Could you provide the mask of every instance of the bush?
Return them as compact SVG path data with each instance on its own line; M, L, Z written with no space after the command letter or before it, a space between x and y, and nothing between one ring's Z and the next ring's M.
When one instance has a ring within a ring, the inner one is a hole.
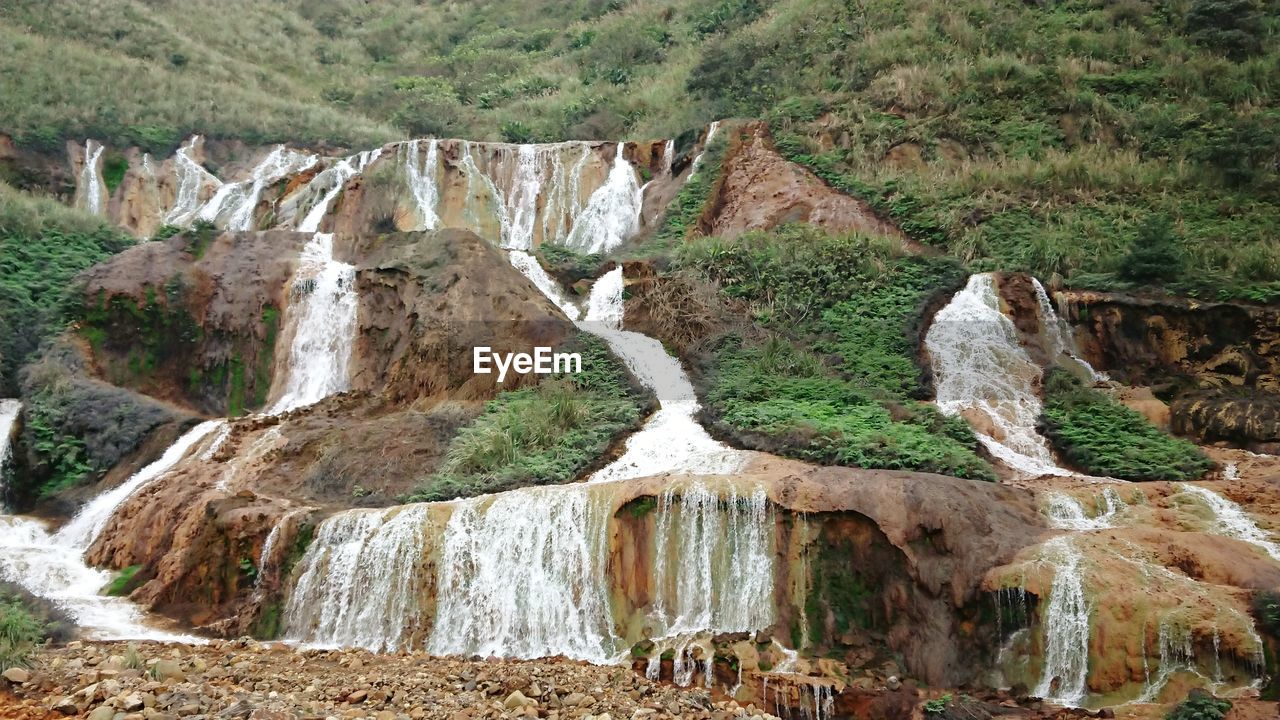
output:
M1158 281L1175 279L1182 273L1182 259L1178 246L1178 241L1170 221L1166 216L1151 216L1139 227L1137 236L1120 265L1120 275L1127 280L1140 283L1150 283Z
M1186 27L1188 34L1195 42L1223 53L1229 57L1239 60L1260 52L1266 32L1262 10L1256 0L1195 0L1186 16Z
M35 647L46 638L46 630L44 624L33 614L19 597L0 593L0 671L13 667L28 667Z
M440 471L428 479L406 499L411 502L443 501L535 485L561 484L572 481L606 454L606 450L619 436L638 427L644 402L638 391L633 389L625 370L598 339L584 336L575 341L582 356L582 372L541 382L534 386L500 393L474 422L462 429L452 441Z
M1139 414L1100 392L1086 387L1072 374L1060 368L1055 368L1046 373L1044 384L1045 399L1039 428L1057 451L1073 466L1086 473L1128 480L1195 480L1213 467L1213 463L1192 443L1166 435Z
M1217 698L1205 691L1197 688L1190 691L1187 698L1175 707L1165 716L1167 720L1222 720L1234 705L1230 701Z

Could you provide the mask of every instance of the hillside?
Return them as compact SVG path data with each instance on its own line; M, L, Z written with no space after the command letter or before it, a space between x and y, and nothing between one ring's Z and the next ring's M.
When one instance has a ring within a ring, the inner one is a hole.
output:
M1074 284L1102 289L1154 284L1199 297L1269 302L1280 296L1280 208L1280 17L1273 2L1234 0L1080 2L999 4L977 0L844 3L831 0L529 3L299 2L231 0L212 4L19 0L0 8L0 72L12 79L0 100L0 126L21 146L60 151L62 140L88 137L165 154L192 132L247 141L364 147L400 137L431 136L517 141L675 137L722 117L769 118L787 155L813 167L831 183L868 198L915 237L983 267L1068 276ZM1166 260L1157 267L1124 261L1135 241Z

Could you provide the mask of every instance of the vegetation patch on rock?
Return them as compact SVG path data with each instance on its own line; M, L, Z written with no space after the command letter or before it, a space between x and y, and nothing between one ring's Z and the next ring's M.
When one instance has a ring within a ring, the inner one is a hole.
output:
M1066 370L1055 368L1047 372L1044 381L1044 401L1040 429L1054 447L1073 467L1090 474L1129 480L1195 480L1212 468L1214 464L1194 444L1163 433L1139 413L1126 407L1102 393L1087 387Z
M623 366L597 338L582 337L575 341L582 358L582 372L545 380L533 386L503 392L487 404L484 412L459 432L450 445L443 467L408 497L408 501L442 501L529 486L569 483L606 457L608 449L621 434L638 428L647 399L634 389Z

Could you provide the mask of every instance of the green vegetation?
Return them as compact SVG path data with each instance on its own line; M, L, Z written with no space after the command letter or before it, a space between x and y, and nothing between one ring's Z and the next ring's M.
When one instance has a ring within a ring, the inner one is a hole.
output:
M100 220L70 209L52 200L33 197L0 184L0 395L15 396L18 369L30 359L43 341L63 328L67 320L68 301L77 293L70 282L76 274L130 245L133 241L122 233L107 227Z
M44 641L47 631L44 623L35 616L19 596L7 594L0 594L0 671L13 667L29 667L31 655L37 645Z
M993 479L991 468L976 455L976 440L962 420L943 418L934 408L912 399L922 395L920 373L914 360L923 305L936 290L959 282L964 272L951 260L907 256L892 240L855 236L830 237L803 225L745 235L733 241L711 238L690 243L678 257L678 264L718 284L725 296L745 303L766 332L722 338L708 367L707 413L748 445L822 463L881 468L922 470L973 478Z
M141 578L137 577L143 565L133 565L121 569L102 591L103 595L114 596L126 596L141 585Z
M1192 689L1184 701L1177 705L1165 716L1167 720L1222 720L1234 705L1229 700L1219 699L1201 689Z
M927 714L943 714L952 700L952 695L948 693L936 698L926 701L923 706L924 710Z
M538 253L545 268L565 285L572 287L576 283L585 279L594 279L600 274L599 270L605 260L603 255L598 253L586 254L564 246L547 243L538 247Z
M617 436L638 427L644 402L631 387L624 369L598 339L584 336L575 341L582 356L582 372L544 381L530 387L502 392L473 423L463 428L452 441L443 466L407 499L411 501L440 501L506 490L523 486L557 484L573 481L589 466L600 459Z
M655 241L659 247L670 247L687 238L696 230L723 164L727 143L722 135L712 139L704 150L697 172L688 177L667 209L661 225L655 235Z
M1196 480L1213 467L1213 463L1192 443L1167 435L1148 422L1143 416L1098 391L1086 387L1066 370L1055 368L1046 373L1044 384L1045 401L1041 418L1041 429L1054 447L1071 465L1086 473L1129 480Z

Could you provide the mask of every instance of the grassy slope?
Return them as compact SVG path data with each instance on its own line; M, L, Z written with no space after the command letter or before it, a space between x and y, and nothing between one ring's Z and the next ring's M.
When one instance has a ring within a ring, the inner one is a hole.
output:
M353 0L233 0L207 4L17 0L0 7L0 74L15 80L0 97L0 127L28 145L56 146L63 139L90 135L160 150L192 130L256 140L328 141L364 145L411 133L517 140L673 136L720 116L770 117L786 152L842 187L866 196L915 235L980 266L1064 274L1077 284L1123 288L1129 281L1117 272L1144 219L1154 214L1171 216L1185 267L1149 281L1189 295L1271 301L1280 297L1280 139L1278 14L1273 0L1070 0L1048 4L921 0L698 0L677 4L652 0L496 1L458 5L396 0L370 4Z

